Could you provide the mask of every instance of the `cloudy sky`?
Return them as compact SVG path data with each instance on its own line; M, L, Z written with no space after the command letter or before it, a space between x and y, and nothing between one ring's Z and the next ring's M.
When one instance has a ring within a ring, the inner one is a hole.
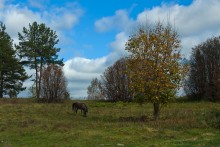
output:
M19 42L17 38L23 27L27 27L29 23L36 21L39 23L44 23L49 27L57 32L60 41L57 46L61 48L59 55L60 58L64 58L65 63L64 72L68 82L68 88L72 98L81 98L87 96L87 87L92 79L101 75L106 68L114 63L118 59L126 55L124 48L126 42L129 36L138 24L149 23L153 23L156 21L166 22L168 19L174 25L180 36L182 43L182 53L184 57L189 58L191 52L191 48L211 37L220 35L220 0L74 0L0 0L0 20L6 25L7 31L14 41L15 45ZM20 93L20 96L25 97L29 96L27 91ZM30 87L33 82L26 81L25 86ZM30 74L31 70L26 70Z

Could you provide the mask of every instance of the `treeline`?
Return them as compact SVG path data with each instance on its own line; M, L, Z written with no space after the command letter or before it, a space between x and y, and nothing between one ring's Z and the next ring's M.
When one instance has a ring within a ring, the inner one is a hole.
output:
M180 53L180 40L177 32L172 27L170 24L164 25L159 22L150 26L139 26L136 32L132 34L126 44L125 49L129 52L128 56L120 59L111 66L106 69L99 79L96 78L92 80L87 91L88 95L88 99L100 99L114 102L119 101L129 102L132 101L136 101L140 103L149 102L153 103L154 109L153 115L156 119L158 118L161 106L171 101L176 98L176 94L180 87L183 87L186 95L190 100L201 100L220 101L220 37L213 37L193 48L191 56L189 60L183 58Z
M188 66L188 71L185 75L182 80L182 86L184 90L186 97L190 100L201 100L216 101L220 101L220 37L213 37L201 43L193 48L192 47L192 52L189 60L184 59L183 61L182 58L179 62ZM118 101L127 101L125 102L136 101L142 103L144 102L143 94L139 93L137 94L132 92L130 85L130 80L127 72L128 68L128 63L129 57L124 57L115 62L112 66L108 67L103 74L100 79L96 78L92 80L90 85L87 91L88 95L88 99L103 99L115 102Z
M92 80L91 84L88 88L88 99L104 99L112 101L130 101L135 100L141 103L147 102L151 102L154 108L153 115L156 121L158 119L161 107L163 105L167 103L172 100L175 96L177 89L181 86L181 82L187 71L187 65L181 63L180 45L180 41L179 37L177 33L170 24L164 25L159 22L155 24L150 26L140 26L135 33L131 35L125 46L125 50L129 51L129 56L119 60L114 64L106 69L102 76L100 80L96 79Z
M6 31L5 25L0 21L0 99L5 95L9 95L9 97L17 97L20 91L26 90L23 86L23 82L29 78L33 78L33 85L30 89L33 97L37 98L41 101L51 102L55 101L59 101L63 99L68 98L69 95L66 86L66 81L64 77L62 69L63 63L63 59L59 59L57 54L60 50L60 48L57 48L56 45L59 41L55 31L52 30L44 24L39 24L36 22L34 22L27 27L23 28L22 32L18 32L19 44L13 46L13 41ZM36 72L33 75L29 76L25 73L24 66L28 67Z

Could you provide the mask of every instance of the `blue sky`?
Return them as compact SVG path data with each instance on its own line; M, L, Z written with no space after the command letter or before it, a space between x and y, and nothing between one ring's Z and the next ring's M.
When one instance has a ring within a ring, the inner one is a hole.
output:
M181 51L184 57L189 58L192 47L211 37L216 36L220 34L220 14L220 0L214 0L209 1L205 0L120 0L36 0L0 0L0 20L7 26L7 31L13 39L15 44L19 42L17 38L17 33L22 31L22 27L26 27L35 20L39 23L44 23L49 27L57 32L60 40L58 46L62 49L59 54L60 58L64 58L65 63L64 72L68 82L68 88L72 97L77 98L86 96L87 87L92 79L101 75L107 67L111 65L118 59L126 55L124 47L128 37L139 23L153 23L157 21L161 21L165 23L168 19L173 23L180 36L182 43ZM30 80L25 82L25 86L29 87L33 84ZM20 96L27 97L29 92L25 91ZM26 69L29 75L34 71Z
M62 31L63 35L65 35L68 41L63 40L60 37L60 43L59 45L62 49L62 54L59 55L64 58L64 62L65 61L74 56L78 56L88 58L95 58L107 55L111 50L111 46L108 44L113 41L115 36L120 30L120 28L115 28L118 26L112 26L112 28L105 31L98 31L95 26L95 22L100 19L104 17L113 16L117 11L122 10L126 12L127 17L132 20L136 19L137 15L146 9L151 9L162 4L172 5L177 3L183 5L187 5L191 3L191 0L185 0L181 2L180 0L163 1L157 0L126 0L126 2L123 0L80 0L76 1L64 0L38 0L40 1L32 0L9 0L4 3L8 5L13 5L21 9L27 9L35 13L40 13L41 17L45 17L44 11L47 11L49 13L53 13L53 9L57 9L59 8L65 9L66 13L76 13L78 21L69 26L63 26L63 29L59 27L58 29L51 26L56 31ZM60 10L60 13L55 11L55 15L62 16L64 12ZM42 23L48 23L41 20ZM47 25L50 27L50 24Z

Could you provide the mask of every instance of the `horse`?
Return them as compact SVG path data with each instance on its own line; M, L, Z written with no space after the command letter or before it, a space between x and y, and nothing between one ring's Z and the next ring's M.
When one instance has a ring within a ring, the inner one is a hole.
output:
M88 114L88 109L85 103L75 102L72 104L72 110L76 112L76 114L79 108L81 110L81 114L82 114L82 110L84 114L85 117L87 112Z

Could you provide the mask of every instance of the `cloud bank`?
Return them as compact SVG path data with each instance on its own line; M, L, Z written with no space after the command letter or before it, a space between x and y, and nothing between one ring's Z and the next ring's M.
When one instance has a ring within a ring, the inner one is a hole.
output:
M207 38L218 35L220 34L220 16L215 14L220 14L220 1L216 0L209 1L203 0L194 0L191 5L188 6L184 6L176 4L172 6L171 6L164 4L160 7L156 7L150 10L146 10L139 14L137 18L137 21L142 23L146 21L146 18L151 18L147 20L152 23L159 20L165 23L169 19L170 21L175 27L180 35L180 36L182 43L182 52L186 57L190 57L191 48L198 44L199 43L205 41Z

